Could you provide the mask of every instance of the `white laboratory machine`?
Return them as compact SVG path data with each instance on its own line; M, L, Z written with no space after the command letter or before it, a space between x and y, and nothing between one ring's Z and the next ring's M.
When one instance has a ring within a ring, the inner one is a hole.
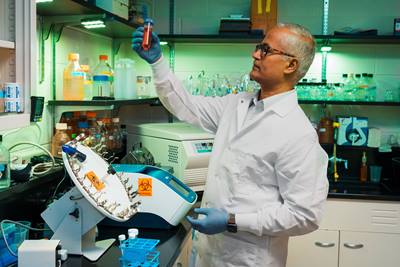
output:
M131 125L127 125L128 138L127 139L127 146L128 152L136 144L141 143L153 156L156 163L160 163L163 166L169 166L173 167L174 175L186 184L194 191L203 191L207 175L209 160L212 151L214 139L214 135L208 133L201 129L186 123L178 123L148 123Z

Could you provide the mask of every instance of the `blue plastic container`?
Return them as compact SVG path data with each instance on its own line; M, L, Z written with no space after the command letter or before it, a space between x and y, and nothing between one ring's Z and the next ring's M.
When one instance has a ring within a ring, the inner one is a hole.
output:
M3 223L2 225L7 242L12 251L17 255L17 249L24 240L28 238L29 230L18 225L11 223ZM3 235L0 230L0 267L4 267L16 262L18 258L10 253L5 243ZM30 226L30 222L26 221L18 221L25 225Z
M120 246L122 257L120 258L121 266L124 267L134 267L138 266L145 267L154 267L159 266L159 252L155 249L160 240L151 239L135 238L133 239L128 239L122 242Z

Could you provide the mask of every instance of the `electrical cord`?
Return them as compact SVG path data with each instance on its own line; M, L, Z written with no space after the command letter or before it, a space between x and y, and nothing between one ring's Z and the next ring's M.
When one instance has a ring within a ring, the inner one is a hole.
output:
M10 253L11 254L16 257L18 257L18 255L12 251L12 250L9 245L6 237L5 234L3 226L4 223L12 223L20 226L27 229L34 231L44 231L51 230L48 228L36 228L25 225L19 222L5 219L0 222L0 226L4 241L6 246Z
M51 165L47 162L48 163L40 163L32 167L31 173L30 175L31 177L35 175L41 175L45 174L49 172L55 167L56 163L54 158L48 150L42 146L41 145L30 142L19 142L10 147L9 150L10 151L17 146L22 145L31 145L36 147L40 149L46 153L51 159L52 160ZM42 171L37 171L35 170L39 168L43 168L46 170Z
M66 178L66 174L67 174L66 168L64 168L64 174L61 180L57 185L55 189L51 198L52 199L54 199L59 187L65 179Z

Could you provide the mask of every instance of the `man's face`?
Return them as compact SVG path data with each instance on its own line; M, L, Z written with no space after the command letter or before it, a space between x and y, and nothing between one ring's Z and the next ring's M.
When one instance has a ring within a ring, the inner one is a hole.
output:
M252 56L254 60L252 69L250 73L250 77L262 85L276 85L285 80L284 73L285 69L287 69L290 59L292 54L287 49L284 45L284 40L290 32L284 28L272 28L267 34L262 42L253 53Z

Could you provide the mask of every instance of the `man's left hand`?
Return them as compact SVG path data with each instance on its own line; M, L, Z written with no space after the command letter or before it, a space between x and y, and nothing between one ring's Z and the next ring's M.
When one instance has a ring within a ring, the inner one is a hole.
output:
M228 217L228 213L222 210L217 209L213 208L197 208L193 210L197 213L205 215L207 216L203 219L195 219L189 216L186 217L191 224L194 229L202 233L211 235L223 232L227 230Z

